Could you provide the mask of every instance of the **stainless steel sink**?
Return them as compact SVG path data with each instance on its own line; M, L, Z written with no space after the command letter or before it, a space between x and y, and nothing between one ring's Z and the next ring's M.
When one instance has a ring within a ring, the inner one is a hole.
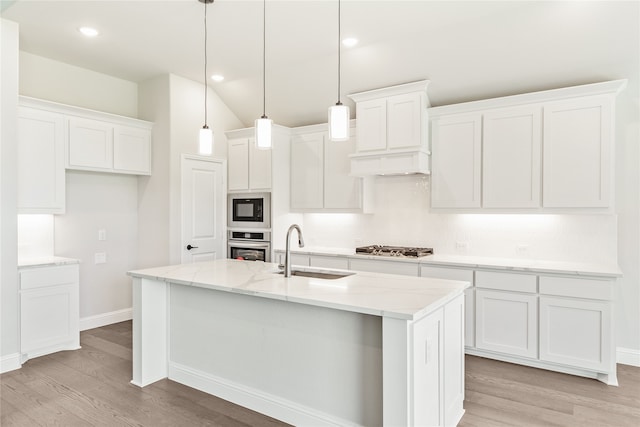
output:
M353 272L338 271L332 270L310 269L292 269L291 275L295 276L308 277L313 278L331 280L337 279L356 274ZM280 271L276 274L284 274L284 271Z

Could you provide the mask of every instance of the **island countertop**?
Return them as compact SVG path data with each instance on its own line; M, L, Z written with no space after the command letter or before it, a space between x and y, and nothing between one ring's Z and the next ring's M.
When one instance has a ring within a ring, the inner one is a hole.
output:
M359 313L406 320L415 320L424 316L462 293L464 289L470 286L469 282L393 275L367 272L360 272L337 279L328 280L297 276L286 278L278 272L277 264L227 259L221 259L216 261L168 266L138 270L128 272L129 276L183 285L237 293Z

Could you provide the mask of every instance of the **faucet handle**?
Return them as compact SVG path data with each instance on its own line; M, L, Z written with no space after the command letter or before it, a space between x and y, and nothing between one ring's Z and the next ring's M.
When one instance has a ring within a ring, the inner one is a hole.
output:
M280 270L284 270L285 267L284 264L278 264L278 269Z

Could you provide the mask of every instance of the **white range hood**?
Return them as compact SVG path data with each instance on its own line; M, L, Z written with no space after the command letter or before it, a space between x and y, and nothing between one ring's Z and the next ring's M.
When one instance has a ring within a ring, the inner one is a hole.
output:
M357 141L356 152L350 156L351 175L360 176L418 174L429 174L428 125L427 109L430 105L427 94L428 79L415 82L348 95L352 99L356 102L356 135Z

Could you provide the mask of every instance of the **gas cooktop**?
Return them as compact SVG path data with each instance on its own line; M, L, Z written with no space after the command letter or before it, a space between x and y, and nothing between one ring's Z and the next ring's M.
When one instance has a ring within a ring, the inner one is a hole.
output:
M407 247L395 246L373 245L358 247L356 249L356 254L361 254L381 256L411 257L420 257L434 254L433 253L433 248L427 248Z

